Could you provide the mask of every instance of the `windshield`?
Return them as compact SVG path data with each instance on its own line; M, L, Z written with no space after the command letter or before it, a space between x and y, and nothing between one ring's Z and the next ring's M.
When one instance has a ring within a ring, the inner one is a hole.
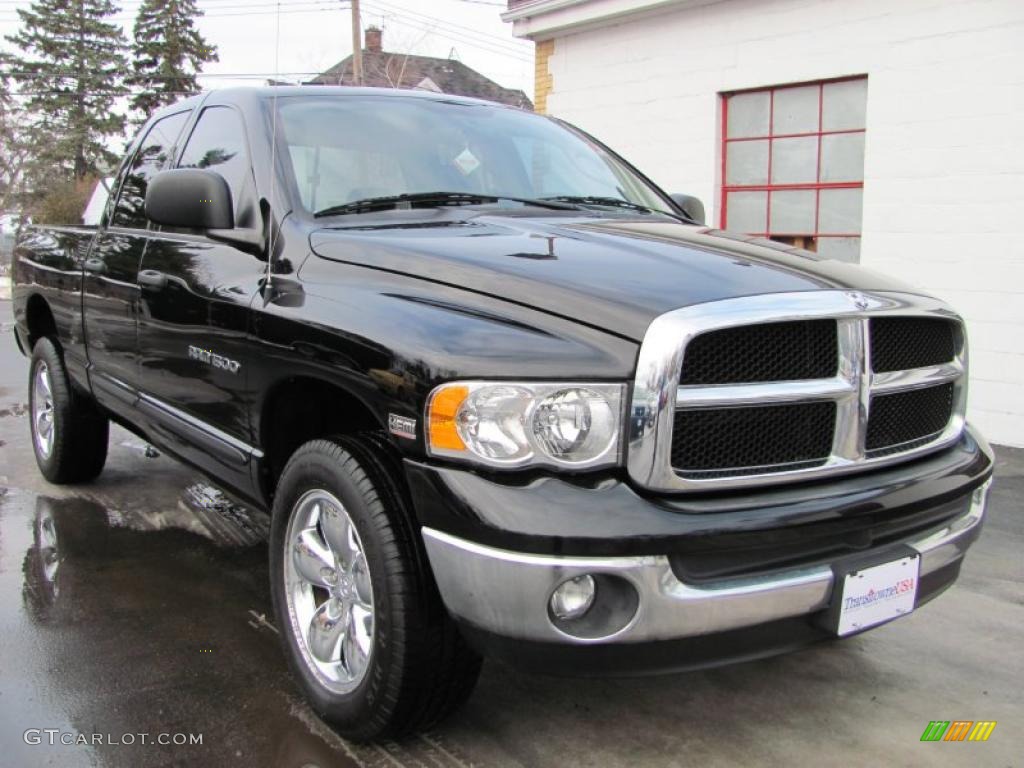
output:
M442 191L508 198L586 198L595 205L620 201L675 215L663 198L624 164L581 135L553 121L534 114L505 107L390 96L305 96L278 98L278 127L287 148L302 206L312 213L370 198Z

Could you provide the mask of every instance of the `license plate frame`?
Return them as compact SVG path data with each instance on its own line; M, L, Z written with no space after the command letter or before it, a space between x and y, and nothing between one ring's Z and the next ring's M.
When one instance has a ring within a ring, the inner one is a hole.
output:
M857 633L911 613L915 609L920 575L920 555L907 553L889 560L836 574L836 592L833 631L841 637Z

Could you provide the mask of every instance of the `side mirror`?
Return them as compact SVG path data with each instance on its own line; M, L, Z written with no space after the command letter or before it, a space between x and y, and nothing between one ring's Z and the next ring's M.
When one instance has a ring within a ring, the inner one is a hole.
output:
M685 215L693 221L699 224L705 224L705 211L704 206L699 198L689 195L676 193L669 196L673 201L682 211Z
M215 172L201 169L174 169L160 172L154 175L148 184L145 197L144 208L146 216L155 223L170 226L211 230L229 230L234 227L233 207L230 188L224 178Z

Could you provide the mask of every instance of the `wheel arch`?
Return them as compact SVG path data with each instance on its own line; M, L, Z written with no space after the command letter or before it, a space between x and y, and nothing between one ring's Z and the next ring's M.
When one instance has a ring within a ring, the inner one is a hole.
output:
M50 338L59 347L59 340L55 317L47 300L40 293L34 293L26 299L25 312L25 320L28 336L29 353L40 338Z
M384 422L362 397L335 382L304 374L284 378L271 385L258 408L259 421L256 426L259 442L264 454L259 467L259 489L270 507L280 475L288 460L298 447L311 440L340 435L354 435L370 432L383 434Z

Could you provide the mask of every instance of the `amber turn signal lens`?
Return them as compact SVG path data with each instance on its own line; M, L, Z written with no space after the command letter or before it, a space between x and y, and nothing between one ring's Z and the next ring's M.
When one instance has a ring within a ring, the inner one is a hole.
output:
M455 385L444 387L435 392L429 406L429 439L431 448L458 451L465 451L466 447L458 432L455 419L459 408L466 399L469 393L469 388L462 385Z

